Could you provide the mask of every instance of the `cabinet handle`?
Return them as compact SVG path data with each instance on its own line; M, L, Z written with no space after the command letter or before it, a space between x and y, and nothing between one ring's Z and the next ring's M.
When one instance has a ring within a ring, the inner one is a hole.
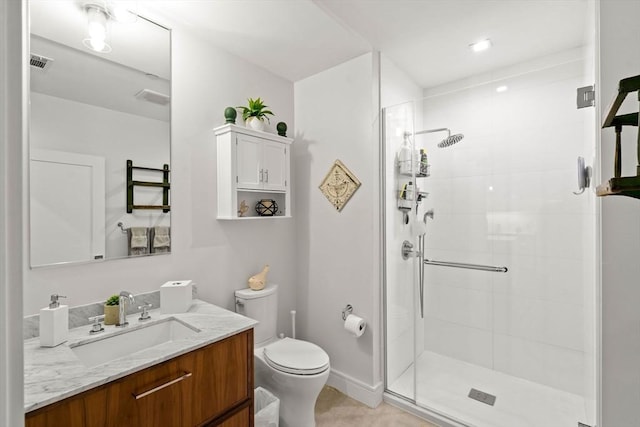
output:
M153 388L153 389L147 391L139 394L133 394L133 397L137 400L147 396L160 390L179 382L187 378L192 376L192 372L185 372L182 376L163 384Z
M265 177L266 175L265 182L268 183L269 181L269 177L268 170L265 170Z
M259 174L259 182L263 182L264 176L264 174L263 169L260 169Z

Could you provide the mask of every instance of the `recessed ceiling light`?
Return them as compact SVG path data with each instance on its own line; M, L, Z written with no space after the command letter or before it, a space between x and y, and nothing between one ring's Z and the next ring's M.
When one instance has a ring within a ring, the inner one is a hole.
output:
M490 39L486 39L481 41L480 41L470 44L469 46L472 51L477 52L483 51L489 49L492 45L491 41Z
M500 93L505 92L508 90L508 87L504 85L500 86L499 85L496 89L496 92Z

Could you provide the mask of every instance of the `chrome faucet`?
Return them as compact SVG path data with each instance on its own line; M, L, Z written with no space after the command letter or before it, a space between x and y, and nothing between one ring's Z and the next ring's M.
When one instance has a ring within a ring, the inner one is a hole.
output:
M124 327L128 325L126 318L126 306L127 302L131 304L135 302L134 296L129 292L125 291L121 291L119 295L119 321L116 326L120 327Z

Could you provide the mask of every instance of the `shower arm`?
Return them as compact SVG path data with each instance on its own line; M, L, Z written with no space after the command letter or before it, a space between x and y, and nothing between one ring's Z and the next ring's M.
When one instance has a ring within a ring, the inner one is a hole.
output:
M438 128L434 129L422 130L414 133L414 135L418 135L423 134L441 132L446 131L448 134L447 138L451 136L451 132L449 128Z

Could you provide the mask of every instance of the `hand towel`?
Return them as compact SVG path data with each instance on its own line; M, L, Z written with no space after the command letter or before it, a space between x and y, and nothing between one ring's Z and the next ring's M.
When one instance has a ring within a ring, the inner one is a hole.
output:
M146 227L131 227L131 241L130 245L132 249L137 248L146 248L148 245L148 240L147 235L148 231Z
M170 238L170 227L166 226L155 226L154 229L154 235L152 243L152 253L170 252L171 241Z
M145 227L131 227L127 230L128 232L128 244L129 242L128 253L130 255L144 255L149 253L148 236L148 229Z

